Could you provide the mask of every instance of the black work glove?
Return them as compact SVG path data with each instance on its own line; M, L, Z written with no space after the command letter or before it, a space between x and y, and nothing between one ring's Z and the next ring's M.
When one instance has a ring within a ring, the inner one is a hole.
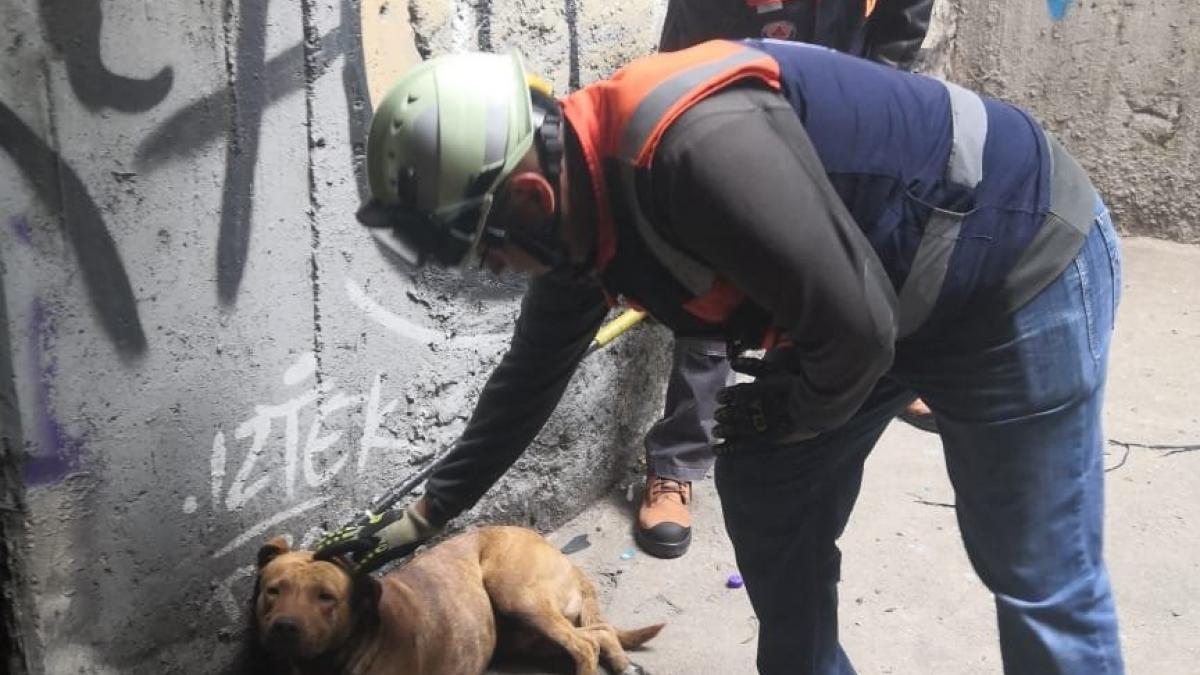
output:
M733 385L720 389L716 398L719 405L714 414L717 425L712 432L724 441L713 449L718 456L736 453L752 442L767 442L783 439L800 429L799 410L792 397L795 376L784 367L785 355L772 353L765 359L738 356L731 359L731 366L734 371L754 377L754 382Z
M411 505L403 509L391 509L380 514L370 513L355 521L327 534L316 543L315 558L322 559L351 555L353 574L364 574L375 570L390 561L409 555L423 543L440 532L441 528L433 525Z

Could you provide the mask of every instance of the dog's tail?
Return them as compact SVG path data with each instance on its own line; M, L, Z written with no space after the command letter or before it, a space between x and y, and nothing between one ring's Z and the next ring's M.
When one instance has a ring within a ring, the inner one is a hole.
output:
M618 640L622 648L630 649L639 647L659 634L665 625L660 623L635 629L626 630L616 629Z
M589 577L576 567L576 573L582 593L582 606L580 616L580 622L582 626L601 624L608 625L601 613L599 600L595 586ZM659 634L665 625L660 623L629 630L613 629L622 648L634 648L639 647Z

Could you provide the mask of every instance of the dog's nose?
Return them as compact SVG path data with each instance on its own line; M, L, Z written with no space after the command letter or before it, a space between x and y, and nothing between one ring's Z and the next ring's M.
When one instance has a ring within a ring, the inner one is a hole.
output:
M279 618L272 623L269 628L266 636L268 643L278 647L285 647L293 645L299 640L300 634L300 627L298 622L293 619L287 618Z

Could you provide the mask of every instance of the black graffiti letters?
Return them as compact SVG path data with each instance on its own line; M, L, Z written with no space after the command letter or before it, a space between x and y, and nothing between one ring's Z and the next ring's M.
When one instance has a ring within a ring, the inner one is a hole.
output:
M164 67L153 77L147 80L134 79L114 74L107 69L100 58L100 40L102 21L101 0L40 0L41 17L47 32L63 56L72 89L79 101L92 110L106 107L123 112L143 112L160 103L171 90L174 78L172 68Z
M106 333L122 356L139 356L146 350L147 345L130 282L113 239L106 226L99 209L76 172L6 105L0 102L0 148L7 152L29 181L40 200L57 213L62 231L74 249L91 302Z

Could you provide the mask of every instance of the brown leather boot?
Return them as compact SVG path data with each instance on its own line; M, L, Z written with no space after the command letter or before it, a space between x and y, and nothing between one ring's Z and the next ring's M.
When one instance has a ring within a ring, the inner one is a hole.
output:
M688 505L691 500L691 483L648 474L642 502L639 510L635 538L640 547L649 554L661 558L674 558L684 555L690 544L690 518Z

